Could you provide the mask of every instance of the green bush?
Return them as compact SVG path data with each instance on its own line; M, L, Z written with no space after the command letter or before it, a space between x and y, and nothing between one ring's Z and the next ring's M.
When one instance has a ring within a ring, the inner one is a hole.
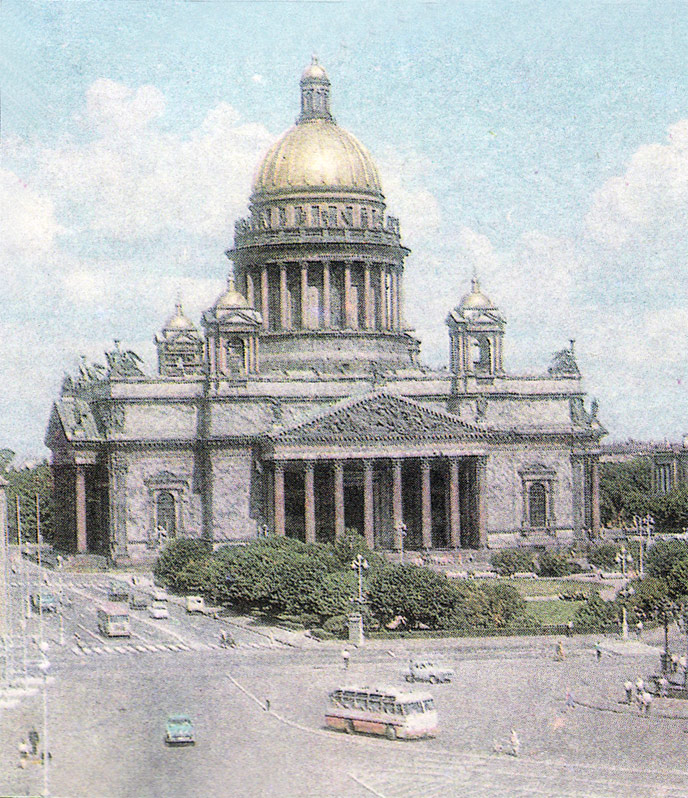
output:
M179 537L169 541L158 557L154 566L153 572L155 581L176 589L176 579L191 560L201 561L209 557L212 552L212 547L209 542L193 538Z
M330 640L334 639L334 635L326 631L322 628L317 627L310 629L310 634L317 639L322 640Z
M336 637L343 637L348 631L348 618L344 615L339 615L328 618L324 623L322 627L325 632Z
M574 626L592 629L602 629L617 621L618 617L618 609L614 602L605 601L597 594L593 594L586 602L579 607L574 616Z
M538 561L538 574L543 577L560 577L570 575L572 572L571 564L566 555L547 551L543 551L539 556Z
M614 571L620 569L616 559L620 547L613 543L603 543L593 546L587 554L587 559L590 564L606 571Z
M510 576L518 572L529 572L534 570L534 559L532 553L526 550L520 549L505 549L494 552L491 556L490 560L492 567L502 576Z

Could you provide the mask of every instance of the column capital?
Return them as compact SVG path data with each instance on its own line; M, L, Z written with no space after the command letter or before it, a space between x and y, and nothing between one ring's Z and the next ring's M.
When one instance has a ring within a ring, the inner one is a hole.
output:
M277 460L273 460L273 466L275 473L279 472L283 473L285 465L284 461Z
M304 470L304 471L308 471L312 472L314 469L315 465L315 461L313 460L303 460L302 463Z
M333 460L332 463L333 468L337 471L343 471L344 467L344 461L342 460Z
M432 460L434 458L428 457L422 457L418 459L420 459L421 469L424 471L430 471Z
M374 461L371 459L365 459L363 460L362 461L362 465L364 472L372 472L372 471L374 467Z

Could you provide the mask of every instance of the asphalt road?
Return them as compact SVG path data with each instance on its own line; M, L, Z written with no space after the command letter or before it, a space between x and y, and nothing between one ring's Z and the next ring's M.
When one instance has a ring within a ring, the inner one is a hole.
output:
M217 643L222 621L188 614L173 602L169 621L152 621L142 610L132 614L133 639L106 641L97 634L93 602L104 597L108 577L64 575L64 644L60 644L60 618L48 616L42 626L55 681L48 686L49 784L51 795L72 798L192 798L203 796L333 796L400 798L443 796L550 796L554 798L675 798L687 796L688 705L666 713L658 699L649 718L620 703L623 680L656 671L657 653L641 647L620 655L610 648L597 663L592 640L566 640L567 659L554 662L554 639L521 639L369 643L352 653L350 668L344 673L340 644L285 645L264 631L231 626L238 647L224 650ZM406 742L339 734L322 728L326 693L340 683L402 684L401 672L410 653L434 653L457 671L453 684L433 686L442 730L436 739ZM39 763L19 769L16 745L32 725L42 731L42 691L0 710L0 795L40 794L44 771ZM162 744L166 715L187 711L196 723L196 746L170 749ZM518 758L494 752L494 746L507 744L513 727L522 741ZM28 645L28 671L38 659L35 645ZM578 704L567 712L564 698L568 687ZM37 636L37 619L30 620L29 635Z

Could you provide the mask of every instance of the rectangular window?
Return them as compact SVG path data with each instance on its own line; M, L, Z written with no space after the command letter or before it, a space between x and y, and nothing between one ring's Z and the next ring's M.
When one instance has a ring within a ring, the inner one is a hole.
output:
M320 227L321 225L320 210L320 206L311 206L311 227Z

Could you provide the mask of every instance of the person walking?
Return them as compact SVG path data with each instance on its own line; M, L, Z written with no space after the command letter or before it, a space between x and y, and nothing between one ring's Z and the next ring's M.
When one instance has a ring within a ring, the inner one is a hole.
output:
M566 690L566 694L565 705L567 710L575 708L575 701L573 697L571 689L567 686Z
M595 650L596 660L598 663L601 659L602 655L602 650L601 645L598 641L595 645Z
M342 652L343 669L348 671L350 657L350 653L346 647Z
M641 701L641 714L649 715L653 699L653 696L646 690L642 692Z
M626 704L631 704L633 698L634 690L634 683L629 679L624 682L624 687L626 699Z
M636 636L638 640L641 637L644 627L642 620L638 620L637 624L636 625Z
M563 645L562 641L557 642L556 650L555 659L560 662L565 660L565 654Z
M668 691L668 681L665 675L663 673L658 680L659 693L659 697L663 698L667 697Z
M510 737L511 749L511 755L515 757L519 755L520 749L520 740L515 728L512 728Z

